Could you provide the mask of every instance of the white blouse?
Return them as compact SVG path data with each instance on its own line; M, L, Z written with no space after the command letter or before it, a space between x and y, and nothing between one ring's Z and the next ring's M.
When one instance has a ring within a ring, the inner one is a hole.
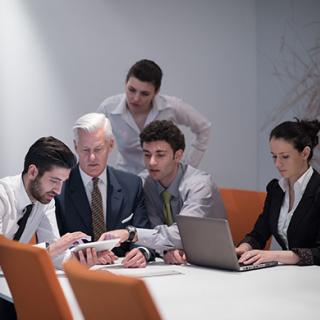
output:
M279 180L279 184L282 189L285 193L284 201L281 208L278 221L278 232L285 244L288 250L288 245L287 232L291 219L302 197L308 183L313 173L313 168L310 166L308 170L294 183L294 202L292 207L289 212L289 188L287 179L283 178Z
M110 97L103 101L97 111L103 113L110 119L119 153L117 157L116 167L120 169L134 173L139 174L145 170L142 150L139 137L140 131L132 115L126 106L126 95L122 94ZM152 108L148 115L145 125L146 126L151 122L155 120L172 120L175 124L185 126L189 128L196 137L192 142L189 151L185 157L184 162L194 167L198 166L207 148L209 140L211 123L197 111L192 107L179 98L157 94L154 99Z

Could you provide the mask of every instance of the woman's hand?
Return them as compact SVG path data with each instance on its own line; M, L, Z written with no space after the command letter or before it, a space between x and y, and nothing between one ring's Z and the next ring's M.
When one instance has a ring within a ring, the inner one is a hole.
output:
M251 250L242 254L239 260L239 263L250 264L258 264L272 261L276 261L285 264L297 264L299 261L299 256L292 251L286 250L282 251L264 250Z
M244 253L250 250L252 250L252 248L250 244L246 243L242 243L236 248L235 249L236 253L239 258L243 253Z

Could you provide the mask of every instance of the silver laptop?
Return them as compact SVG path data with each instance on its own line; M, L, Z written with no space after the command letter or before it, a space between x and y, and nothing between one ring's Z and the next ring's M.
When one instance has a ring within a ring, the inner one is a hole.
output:
M176 218L183 246L188 262L195 265L238 271L246 271L268 267L277 265L278 263L274 261L255 265L239 265L229 226L228 221L224 219L192 217L188 216L178 215Z

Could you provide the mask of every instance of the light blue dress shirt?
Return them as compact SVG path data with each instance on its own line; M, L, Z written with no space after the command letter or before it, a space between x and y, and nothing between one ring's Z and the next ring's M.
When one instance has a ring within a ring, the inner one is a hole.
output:
M171 202L172 215L174 222L177 215L182 215L203 217L226 218L226 212L219 192L217 187L212 180L212 177L207 173L191 166L180 163L176 177L166 190L172 195ZM161 194L164 189L160 184L149 176L146 180L144 187L146 202L146 206L151 225L154 229L149 230L143 229L138 229L138 243L157 250L166 250L174 248L182 248L181 240L178 228L176 222L169 226L164 224L163 206Z

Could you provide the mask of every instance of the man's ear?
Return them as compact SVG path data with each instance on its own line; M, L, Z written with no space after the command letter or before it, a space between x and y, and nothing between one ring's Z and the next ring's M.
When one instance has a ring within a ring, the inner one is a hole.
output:
M32 180L34 180L37 176L39 172L36 166L37 165L31 164L28 168L27 174L29 179Z
M75 138L73 141L74 146L74 150L78 153L77 148L77 144Z
M178 162L180 162L182 159L184 152L182 149L180 149L176 151L174 157L174 159Z
M114 138L110 138L109 144L109 148L112 150L114 148L115 142Z

